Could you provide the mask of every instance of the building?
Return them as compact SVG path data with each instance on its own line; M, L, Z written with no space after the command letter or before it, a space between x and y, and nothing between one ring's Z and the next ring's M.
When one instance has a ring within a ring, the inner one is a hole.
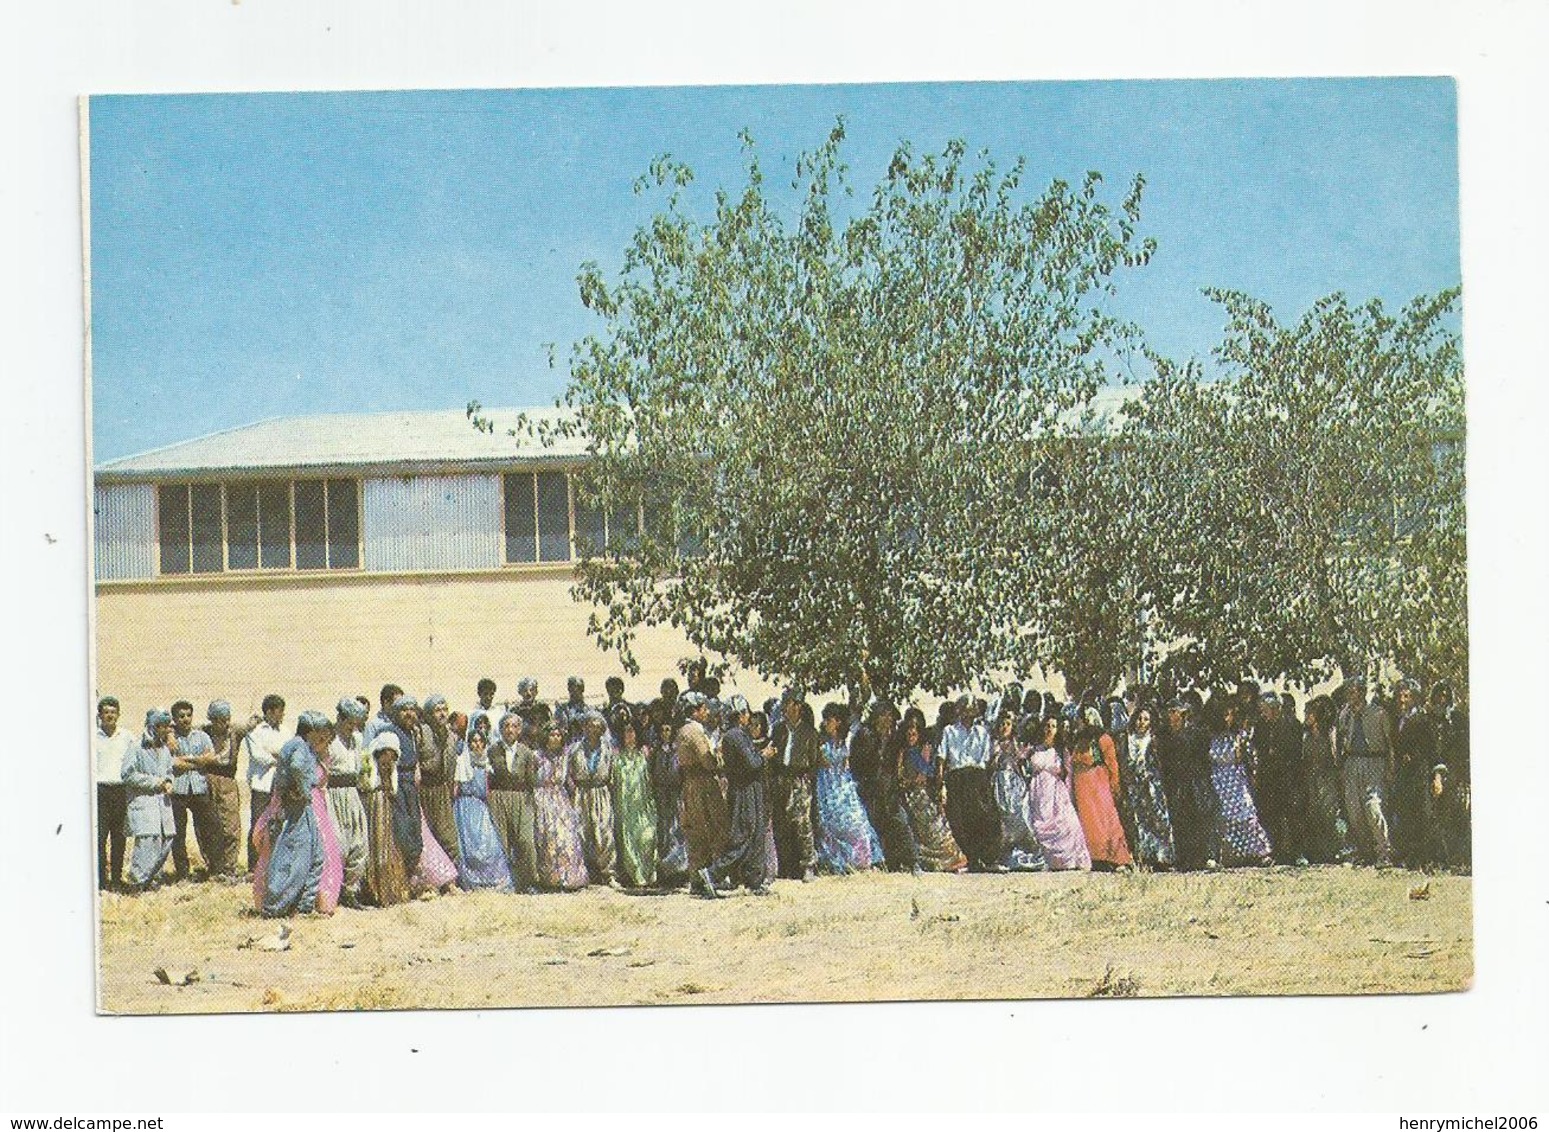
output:
M94 470L95 688L122 700L128 721L151 704L228 698L238 720L255 711L266 692L279 691L294 712L308 707L329 710L342 694L375 694L389 679L419 696L439 690L457 707L472 705L476 680L489 675L501 686L497 699L514 698L517 679L535 675L544 698L562 698L569 674L586 676L590 700L601 701L605 676L623 671L585 632L590 610L570 597L577 541L643 517L607 515L578 506L569 475L585 458L584 441L566 439L548 447L509 435L519 411L488 412L494 432L478 431L463 411L322 415L268 420L101 464ZM643 675L628 682L629 698L645 700L693 649L679 632L643 630L636 649ZM767 694L767 686L744 675L735 682L750 698ZM554 422L558 410L529 410L530 420Z

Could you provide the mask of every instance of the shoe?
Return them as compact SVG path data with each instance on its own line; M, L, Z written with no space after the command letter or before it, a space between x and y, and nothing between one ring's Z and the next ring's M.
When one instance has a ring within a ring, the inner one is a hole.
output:
M695 874L691 888L697 888L698 894L708 899L719 899L723 895L717 890L712 876L708 868L702 868Z
M802 883L808 883L812 881L816 878L816 870L810 866L805 869L801 878Z
M749 890L750 894L754 896L768 896L772 894L771 888L766 884L760 884L753 887Z
M924 875L925 871L921 865L915 864L912 868L911 872L914 877L920 877Z

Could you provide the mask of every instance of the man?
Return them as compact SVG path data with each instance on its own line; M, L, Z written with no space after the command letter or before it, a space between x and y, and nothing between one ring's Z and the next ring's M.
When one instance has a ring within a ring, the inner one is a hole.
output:
M775 727L772 735L775 757L771 778L774 826L780 875L810 881L815 877L816 852L812 816L814 779L821 743L816 726L806 719L805 700L799 691L788 690L783 699L783 718Z
M721 745L729 796L729 829L725 847L694 880L702 896L718 897L717 884L724 883L732 887L745 886L755 895L768 895L765 833L768 813L763 777L764 758L756 748L747 729L752 714L744 696L734 694L728 701L729 724L722 737Z
M1470 741L1467 712L1455 705L1451 685L1445 681L1438 681L1432 689L1430 700L1430 714L1437 730L1437 754L1431 780L1434 852L1438 861L1450 867L1466 869L1471 866L1471 802Z
M1186 699L1175 699L1168 704L1158 739L1158 764L1162 775L1164 791L1172 820L1180 870L1198 870L1207 867L1214 853L1218 799L1211 781L1208 740L1202 728L1192 722L1190 704Z
M502 715L497 726L498 738L488 748L490 768L488 808L509 864L517 891L524 893L537 892L537 865L533 792L536 773L536 755L523 741L523 718L513 710Z
M956 718L942 729L941 751L946 767L945 780L948 823L958 844L968 858L971 871L982 872L1004 871L998 860L1001 825L988 768L991 743L987 728L983 724L978 705L966 694L957 700Z
M567 745L579 738L583 720L588 710L585 700L585 682L580 676L570 676L567 680L567 701L557 706L554 712L553 721L564 734Z
M1275 692L1263 692L1261 696L1259 719L1254 729L1254 745L1258 752L1258 768L1253 787L1259 811L1279 863L1307 863L1303 842L1306 819L1305 775L1302 770L1301 747L1302 729L1299 723L1284 718L1282 701Z
M121 768L121 777L127 792L125 833L134 839L127 888L132 891L148 891L158 885L168 855L175 826L171 802L174 773L171 739L172 720L169 712L153 708L147 715L148 741L130 745Z
M881 839L885 859L892 868L919 872L918 852L913 833L899 795L895 766L886 766L885 751L900 719L897 707L888 700L878 700L872 706L866 720L853 732L850 742L850 768L856 782L859 796L873 828Z
M234 732L231 725L232 708L228 701L218 700L208 704L207 719L201 729L211 742L203 773L208 784L213 827L219 839L205 859L211 876L227 880L234 879L239 871L239 848L241 841L240 793L236 780L238 743L242 737ZM205 846L200 833L200 851L205 854Z
M633 710L633 706L624 699L625 683L621 676L614 675L608 677L604 684L607 697L607 703L603 711L605 718L612 719L619 708L623 707Z
M118 727L121 710L120 702L114 696L105 696L97 702L97 725L93 741L94 768L97 798L97 826L99 891L116 891L122 888L125 846L126 792L122 777L122 767L135 741L133 735Z
M1357 675L1346 684L1346 703L1336 722L1335 750L1340 769L1347 817L1359 860L1382 867L1390 866L1392 859L1388 814L1392 775L1393 734L1391 720L1376 701L1367 702L1365 680Z
M528 676L520 679L517 686L518 694L518 702L511 709L520 717L528 730L538 725L540 721L547 722L549 711L548 706L539 699L539 683L535 678Z
M1397 721L1394 740L1395 790L1392 836L1395 854L1408 867L1419 868L1438 863L1433 852L1432 819L1434 810L1432 788L1435 768L1438 762L1438 738L1435 723L1425 708L1420 686L1416 680L1406 679L1398 687L1395 706Z
M363 741L368 747L375 736L391 726L394 705L404 694L403 689L395 684L389 683L382 686L379 695L379 710L367 723L363 732Z
M417 738L419 730L419 703L413 698L400 694L390 706L388 719L382 730L394 734L399 742L399 757L397 761L397 788L392 800L393 836L404 862L406 875L412 878L418 867L423 848L420 791L420 773Z
M191 817L200 854L206 863L206 874L212 872L208 864L215 855L220 834L205 772L211 763L213 747L208 735L193 726L193 705L185 699L172 704L173 750L175 775L172 796L175 829L171 850L176 882L188 879L190 869L186 840Z
M494 698L498 689L495 680L486 677L480 679L476 686L477 704L468 713L468 728L470 732L480 716L490 716L492 734L500 713L494 707Z
M729 818L718 775L719 767L706 728L710 718L709 701L700 693L686 693L681 701L688 716L676 735L676 755L682 775L683 825L688 852L688 864L693 886L700 895L714 897L714 890L704 891L707 868L718 856L725 845Z
M369 850L369 828L359 788L362 768L367 754L359 730L367 718L367 709L355 699L346 697L337 702L335 733L329 745L327 771L327 804L337 832L343 870L340 903L347 908L361 908L361 891L365 875Z
M250 795L250 817L247 841L247 863L250 870L257 866L258 855L252 834L269 803L277 760L287 737L280 730L285 714L285 700L277 694L265 695L261 703L262 718L246 735L242 745L247 757L247 777Z
M449 706L445 697L439 694L431 694L423 703L423 718L418 725L415 736L419 762L420 803L428 825L435 839L455 862L460 860L459 841L453 806L453 785L456 768L456 749L448 724Z

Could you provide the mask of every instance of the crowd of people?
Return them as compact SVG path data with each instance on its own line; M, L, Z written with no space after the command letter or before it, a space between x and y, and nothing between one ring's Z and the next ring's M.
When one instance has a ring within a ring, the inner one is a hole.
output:
M374 715L367 697L341 698L332 713L303 710L287 735L285 700L270 694L247 724L234 726L230 704L216 700L198 727L188 700L147 711L143 733L122 727L118 700L101 699L95 741L99 886L133 893L190 878L189 826L209 879L241 883L244 840L256 911L268 917L397 903L461 890L574 891L593 883L638 890L684 889L711 900L738 886L763 895L777 879L883 870L991 873L1038 870L1191 870L1279 864L1469 867L1468 723L1445 682L1424 693L1413 680L1371 697L1360 678L1305 703L1245 681L1232 689L1192 690L1164 698L1148 687L1067 701L1013 684L987 697L964 695L941 704L935 719L862 690L817 712L798 689L756 708L699 671L684 692L669 678L649 703L629 703L622 678L609 678L605 704L589 704L582 679L571 677L565 699L550 705L530 677L519 682L517 699L497 706L495 682L481 679L473 706L455 712L441 694L417 700L392 683L382 687ZM242 831L237 753L244 753L251 823Z

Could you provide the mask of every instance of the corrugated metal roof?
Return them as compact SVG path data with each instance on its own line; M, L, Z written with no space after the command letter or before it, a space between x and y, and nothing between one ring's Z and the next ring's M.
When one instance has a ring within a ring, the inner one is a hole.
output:
M510 436L522 414L535 425L554 424L570 418L570 411L552 407L485 409L480 414L494 423L493 434L475 430L465 410L396 411L273 418L99 464L94 471L99 482L271 473L286 470L324 472L340 470L396 472L448 470L527 461L573 460L586 454L583 438L565 438L548 448L526 435ZM1115 431L1117 409L1136 395L1135 387L1110 387L1099 390L1090 404L1098 431ZM1083 410L1062 413L1063 423L1077 425Z
M296 469L316 470L351 469L413 470L475 466L499 463L571 459L585 454L585 440L566 438L549 448L528 437L508 435L522 413L538 424L560 422L569 412L551 407L532 409L484 409L480 413L494 423L493 434L476 430L464 410L326 414L269 419L99 464L95 470L99 481L127 480L250 473Z

